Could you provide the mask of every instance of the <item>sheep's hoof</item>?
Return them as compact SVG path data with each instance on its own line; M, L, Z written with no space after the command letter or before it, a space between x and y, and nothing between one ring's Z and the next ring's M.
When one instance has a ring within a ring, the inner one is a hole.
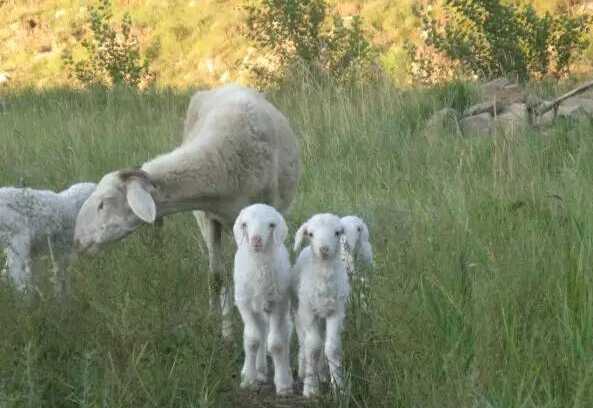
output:
M307 398L311 398L316 396L318 393L318 387L307 385L305 385L303 389L303 396Z
M293 389L292 385L288 385L288 386L277 387L276 390L276 394L280 396L288 396L293 394Z
M253 390L258 388L260 384L260 382L256 379L243 379L240 384L240 388L244 389L248 389Z

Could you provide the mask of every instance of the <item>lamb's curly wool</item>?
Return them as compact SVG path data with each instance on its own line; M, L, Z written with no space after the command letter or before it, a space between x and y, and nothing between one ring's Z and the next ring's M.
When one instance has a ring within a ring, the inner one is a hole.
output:
M242 372L241 387L249 387L255 385L257 381L265 381L267 376L266 344L268 345L274 362L274 381L277 394L287 394L292 392L292 381L289 362L289 337L290 331L289 314L290 260L284 243L287 233L287 226L281 214L272 207L262 204L254 204L242 210L234 225L233 230L238 249L235 256L234 273L235 301L244 323L244 342L245 360Z
M64 274L65 270L74 256L73 245L73 236L75 223L78 212L84 202L95 189L96 183L78 183L59 193L51 191L8 187L0 189L0 247L6 250L9 275L18 289L24 289L32 278L33 270L33 259L41 255L48 254L52 256L57 277L57 291L63 292L66 284Z
M153 223L156 218L177 212L196 210L195 215L208 249L210 265L211 307L223 313L223 335L229 336L231 303L222 276L223 272L222 231L230 228L241 209L254 202L266 202L282 212L287 210L294 197L300 172L300 164L298 144L285 116L256 91L236 85L230 85L221 88L198 92L192 97L186 117L183 141L176 149L144 163L140 169L119 170L105 175L98 185L97 190L82 207L76 226L75 237L82 249L94 253L108 243L123 238L144 222Z
M346 304L350 291L350 287L346 270L340 256L340 241L345 229L338 217L332 214L318 214L311 218L298 229L295 239L295 252L299 248L303 239L308 238L310 245L302 250L295 264L293 275L297 279L292 281L298 298L298 307L295 324L299 341L299 375L303 378L304 384L303 395L307 397L314 395L318 392L322 353L324 349L333 385L341 386L343 381L341 361L341 334L346 311Z

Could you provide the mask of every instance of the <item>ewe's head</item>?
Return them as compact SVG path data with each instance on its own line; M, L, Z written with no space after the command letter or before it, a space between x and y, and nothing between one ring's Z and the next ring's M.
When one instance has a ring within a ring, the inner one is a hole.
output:
M112 172L102 178L93 194L84 202L77 217L74 240L79 251L95 253L103 246L108 243L122 238L131 232L144 222L151 223L155 221L156 215L156 206L151 194L154 189L147 173L140 170L135 169Z
M304 238L308 239L313 252L315 256L325 260L334 258L340 249L340 239L344 232L344 227L341 222L340 218L332 214L316 214L300 227L296 234L294 248L295 252L299 249Z
M288 229L285 221L281 214L271 206L263 204L253 204L243 209L237 218L233 227L234 236L238 247L247 243L249 249L254 252L266 252L274 246L282 245L286 238Z
M364 221L358 217L354 216L347 216L340 219L345 228L345 232L342 238L342 244L344 249L353 255L357 255L361 257L362 260L371 265L373 261L373 257L372 248L369 239L369 233L368 228Z

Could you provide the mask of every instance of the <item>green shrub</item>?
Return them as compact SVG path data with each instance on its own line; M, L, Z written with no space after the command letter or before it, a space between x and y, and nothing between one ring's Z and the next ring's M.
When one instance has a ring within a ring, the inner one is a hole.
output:
M506 75L512 75L523 81L533 78L540 78L549 74L558 77L565 76L576 58L588 45L586 35L591 29L591 16L587 15L574 16L566 12L538 15L530 4L517 6L505 4L500 0L446 0L443 17L437 18L433 10L425 10L422 17L422 28L426 36L426 44L454 61L458 62L465 73L485 79ZM423 57L430 59L430 55Z
M374 51L365 37L360 16L354 16L348 25L340 15L328 16L328 7L325 0L261 0L246 7L247 16L244 36L254 43L259 50L268 52L274 60L269 65L253 64L251 68L259 81L269 84L285 77L293 66L305 67L310 70L341 81L346 81L369 68Z
M130 15L126 13L123 17L118 29L114 24L112 20L111 4L110 0L100 0L99 5L90 9L90 16L89 20L91 35L83 37L80 43L86 52L87 57L75 62L70 49L63 54L63 60L70 76L85 85L101 85L106 86L125 85L137 88L153 81L153 76L149 71L149 61L146 57L142 58L140 52L138 39L132 32L132 23Z

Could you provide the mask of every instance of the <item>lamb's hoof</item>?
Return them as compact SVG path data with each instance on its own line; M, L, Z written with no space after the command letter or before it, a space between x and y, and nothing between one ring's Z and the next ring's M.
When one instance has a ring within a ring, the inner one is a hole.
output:
M279 396L288 396L294 394L292 384L289 385L283 386L277 386L276 389L276 394Z
M309 386L305 385L303 391L303 396L306 398L310 398L315 397L318 393L318 387Z
M240 384L240 388L244 389L253 390L258 389L261 383L256 379L252 379L246 380L248 379L243 379Z

